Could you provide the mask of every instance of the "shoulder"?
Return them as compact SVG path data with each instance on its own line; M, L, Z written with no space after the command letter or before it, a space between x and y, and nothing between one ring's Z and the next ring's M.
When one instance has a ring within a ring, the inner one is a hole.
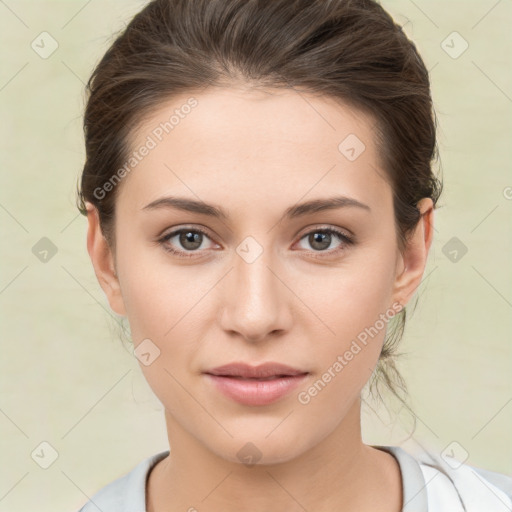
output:
M436 453L432 450L419 452L412 454L397 446L376 447L384 449L394 455L399 463L402 474L404 503L403 512L415 511L456 512L512 512L512 477L496 472L461 463L454 459Z
M109 483L90 498L89 501L77 512L96 512L100 510L103 512L145 512L146 492L146 483L147 477L151 469L160 460L169 455L169 450L150 456L143 460L127 473L113 481Z
M499 512L512 511L512 478L504 474L458 462L454 459L431 453L426 453L417 457L421 468L427 482L428 494L434 510L436 510L434 503L444 499L449 493L457 495L452 498L457 498L468 512L484 510L488 512Z

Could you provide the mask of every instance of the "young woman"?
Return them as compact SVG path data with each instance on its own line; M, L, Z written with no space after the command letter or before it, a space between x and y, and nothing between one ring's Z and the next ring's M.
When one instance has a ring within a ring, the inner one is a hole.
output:
M137 15L104 55L88 83L89 97L85 115L86 161L79 189L79 206L89 222L87 246L99 282L113 311L128 318L135 354L151 388L164 406L170 449L147 458L126 475L103 488L80 510L109 512L248 511L442 512L511 510L510 478L466 465L451 464L436 454L422 461L396 446L368 446L361 438L361 389L376 375L395 392L399 383L393 359L397 338L389 337L388 322L405 319L405 308L422 279L433 235L434 211L442 186L431 167L437 154L435 114L432 107L428 73L413 43L378 3L371 0L153 0Z

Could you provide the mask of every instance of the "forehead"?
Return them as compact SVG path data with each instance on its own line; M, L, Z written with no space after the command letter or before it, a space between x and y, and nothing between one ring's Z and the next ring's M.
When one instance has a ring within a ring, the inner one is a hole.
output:
M221 203L226 200L235 203L269 205L286 197L286 203L331 194L335 191L349 195L363 202L380 203L385 208L391 192L381 168L375 144L375 120L361 111L330 98L291 90L268 90L211 88L196 94L189 93L176 96L162 104L137 127L129 141L130 151L146 154L137 160L122 184L119 199L129 197L131 205L141 207L166 193L176 193ZM141 151L144 146L151 149Z

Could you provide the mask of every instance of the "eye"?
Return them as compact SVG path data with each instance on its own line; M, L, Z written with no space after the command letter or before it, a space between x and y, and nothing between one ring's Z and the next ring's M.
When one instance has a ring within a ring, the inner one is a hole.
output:
M200 252L201 248L204 250L203 243L205 237L209 239L209 237L206 232L198 228L183 228L167 234L158 240L165 250L180 257L196 257L195 252ZM173 238L177 238L177 242L184 250L176 249L172 247L171 242Z
M205 238L211 240L206 231L198 228L181 228L181 229L173 231L161 237L158 241L166 251L183 258L199 257L201 252L208 249L202 246ZM334 228L318 228L303 235L299 241L306 239L313 249L311 252L314 258L330 256L337 254L355 243L352 237ZM335 248L331 250L327 250L332 243L333 239L333 235L340 241L339 245ZM180 245L182 249L175 249L176 245ZM327 253L325 254L315 254L313 253Z
M313 230L305 234L299 241L306 239L307 241L313 249L312 253L327 253L326 255L322 254L319 255L313 254L313 257L323 257L328 255L331 256L345 250L349 246L355 243L352 237L334 228L324 228ZM333 235L340 241L339 245L335 248L331 250L327 250L333 241Z

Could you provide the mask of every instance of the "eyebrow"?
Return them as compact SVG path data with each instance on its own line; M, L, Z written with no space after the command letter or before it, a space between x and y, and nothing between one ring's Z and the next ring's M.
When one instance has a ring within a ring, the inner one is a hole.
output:
M170 208L205 215L224 220L229 220L230 216L223 208L217 205L210 204L192 199L172 196L166 196L156 200L143 207L142 210L153 210ZM307 215L316 212L348 207L356 207L370 212L371 208L367 205L353 198L342 196L336 196L329 198L311 200L288 208L284 214L284 218L289 220Z

